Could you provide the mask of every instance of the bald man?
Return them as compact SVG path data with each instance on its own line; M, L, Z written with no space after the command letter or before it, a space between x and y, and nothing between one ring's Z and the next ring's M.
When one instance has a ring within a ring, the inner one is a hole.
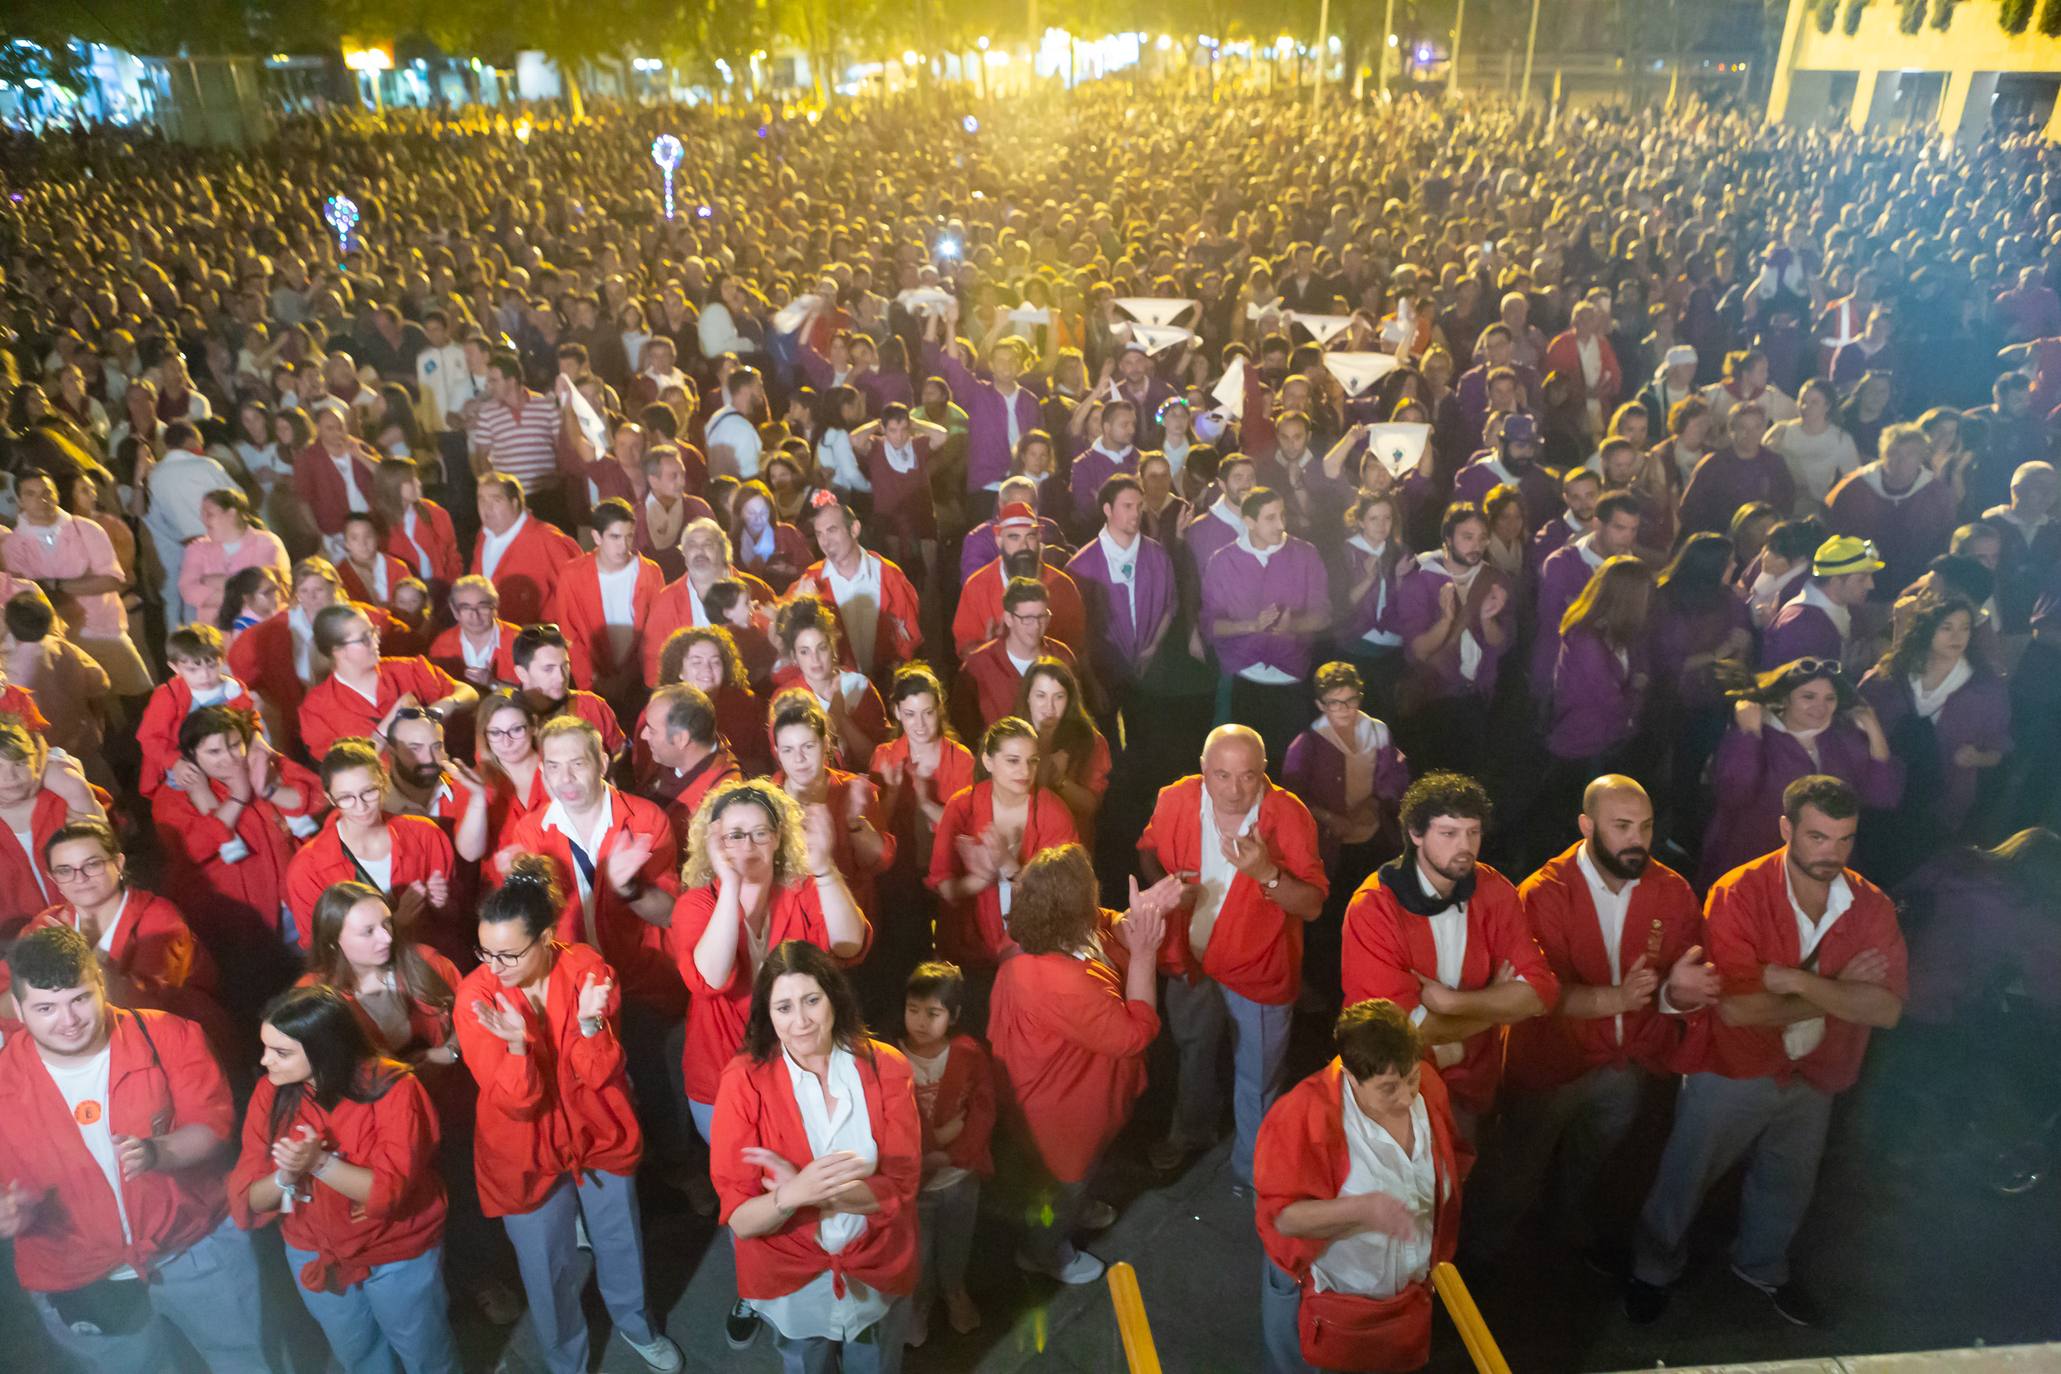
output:
M1151 1151L1154 1166L1170 1170L1213 1142L1222 1107L1217 1054L1227 1027L1233 1036L1234 1185L1250 1190L1259 1122L1281 1090L1291 1017L1301 986L1302 925L1320 915L1328 889L1314 820L1298 797L1268 781L1266 749L1258 733L1243 725L1224 725L1206 737L1200 771L1161 790L1147 827L1138 842L1140 872L1149 883L1176 873L1189 885L1185 911L1172 917L1159 959L1168 979L1164 1017L1178 1048L1179 1075L1174 1120L1169 1136Z
M1558 1147L1556 1233L1571 1246L1621 1270L1626 1246L1600 1242L1593 1229L1596 1184L1604 1165L1629 1133L1643 1098L1672 1073L1688 1016L1712 1004L1720 992L1716 969L1703 957L1701 909L1688 882L1650 856L1654 811L1645 789L1630 777L1611 773L1590 781L1583 796L1579 841L1528 877L1518 888L1525 915L1560 988L1559 1000L1548 1014L1512 1027L1496 1125L1485 1144L1483 1166L1469 1200L1469 1244L1482 1255L1496 1255L1537 1196Z

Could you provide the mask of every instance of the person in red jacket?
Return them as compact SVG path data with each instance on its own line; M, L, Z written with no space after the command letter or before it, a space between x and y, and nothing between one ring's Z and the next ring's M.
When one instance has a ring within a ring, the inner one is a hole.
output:
M1594 1192L1604 1166L1626 1139L1643 1104L1673 1075L1688 1017L1717 1000L1718 974L1704 958L1700 906L1685 878L1651 858L1654 807L1643 787L1628 776L1609 774L1590 781L1583 795L1579 842L1531 874L1518 888L1525 914L1561 989L1552 1013L1511 1027L1498 1121L1469 1213L1470 1248L1497 1255L1551 1170L1557 1177L1557 1237L1621 1272L1620 1246L1596 1243Z
M1066 644L1048 634L1052 621L1049 589L1034 577L1012 578L1001 597L1003 632L963 657L960 670L958 726L972 736L1006 716L1014 714L1025 675L1040 658L1052 658L1077 671L1076 656Z
M475 541L468 571L488 578L499 590L503 615L512 622L523 626L543 620L543 609L551 599L564 567L582 554L578 543L564 532L531 514L525 506L522 481L512 475L496 473L478 479L477 498L482 528Z
M105 820L107 816L77 760L53 757L42 736L30 734L20 725L0 723L0 911L10 915L28 915L50 905L58 895L48 871L47 847L52 836L71 820Z
M1405 1008L1451 1092L1456 1122L1469 1141L1494 1100L1503 1065L1507 1027L1550 1011L1557 996L1557 982L1527 924L1515 889L1505 877L1477 860L1491 801L1481 784L1466 775L1435 771L1417 779L1405 793L1400 810L1406 841L1404 853L1366 878L1347 907L1343 937L1343 991L1346 1004L1382 998Z
M322 758L319 777L332 811L322 830L293 855L287 871L286 898L294 923L297 945L311 949L313 909L330 885L350 879L367 884L391 901L401 920L420 938L435 943L436 929L451 913L451 896L456 857L451 841L435 821L419 816L387 814L388 770L379 753L363 738L338 740Z
M1699 1035L1686 1047L1672 1130L1639 1222L1632 1278L1626 1288L1626 1312L1636 1324L1661 1316L1687 1261L1687 1234L1709 1189L1744 1158L1748 1174L1730 1268L1737 1278L1769 1295L1780 1316L1807 1327L1823 1320L1816 1300L1791 1275L1788 1250L1811 1200L1835 1097L1856 1084L1872 1029L1891 1029L1899 1021L1908 990L1906 950L1892 901L1849 867L1861 806L1852 786L1828 775L1807 775L1791 783L1783 794L1782 848L1723 876L1707 894L1704 937L1723 984L1717 1015L1702 1018Z
M1015 503L998 510L994 523L997 557L970 575L963 588L952 626L954 645L961 658L1004 631L1003 593L1013 578L1041 579L1048 589L1052 616L1049 633L1078 654L1089 648L1086 611L1078 587L1065 571L1042 561L1042 536L1036 511L1026 503Z
M709 792L722 783L741 776L739 766L719 735L716 710L704 692L684 682L659 687L645 708L639 727L640 758L648 757L648 767L639 771L638 795L665 808L678 845L685 847L694 815Z
M393 609L401 583L415 575L404 562L384 549L384 533L380 518L371 512L354 512L345 518L342 540L344 555L337 567L346 595L354 600Z
M299 709L309 688L329 674L330 663L314 643L314 618L331 605L355 605L368 622L382 632L400 627L383 608L351 602L343 593L339 574L327 558L311 557L294 564L291 604L240 633L229 648L228 661L231 672L260 702L269 732L290 752L298 749Z
M178 763L178 729L186 715L204 705L222 705L256 714L259 706L244 685L224 672L225 647L221 631L213 625L194 623L172 631L165 640L165 659L172 672L171 679L155 688L144 709L138 728L138 742L142 757L137 787L143 798L153 797L167 782L169 773Z
M1217 1059L1226 1031L1231 1034L1236 1134L1230 1163L1234 1185L1249 1188L1260 1122L1281 1090L1292 1014L1301 989L1303 925L1321 915L1329 890L1314 819L1298 797L1268 780L1265 745L1255 730L1227 724L1210 732L1201 755L1199 772L1161 789L1149 823L1137 842L1139 870L1149 883L1174 874L1192 885L1192 896L1160 947L1160 963L1168 972L1166 1020L1179 1051L1179 1080L1170 1134L1151 1151L1154 1167L1170 1171L1213 1140L1223 1101Z
M263 1374L271 1368L262 1349L260 1280L250 1240L226 1214L224 1182L235 1125L231 1091L197 1024L158 1011L124 1011L109 1005L93 944L76 930L49 927L20 939L7 958L26 1034L7 1037L0 1060L0 1239L11 1242L16 1275L51 1340L84 1369L145 1373L187 1349L217 1374Z
M1334 1023L1337 1058L1283 1095L1261 1127L1256 1158L1256 1224L1264 1251L1261 1317L1269 1374L1306 1374L1314 1368L1358 1371L1419 1369L1430 1359L1432 1267L1451 1260L1458 1244L1462 1186L1473 1161L1471 1147L1457 1127L1445 1083L1423 1063L1430 1050L1406 1009L1384 999L1350 1003Z
M552 624L526 625L516 638L511 652L516 684L526 707L539 722L559 716L570 716L588 723L598 732L612 767L628 742L614 708L598 694L574 686L576 676L571 645L558 626Z
M945 961L918 964L906 981L901 1049L913 1072L922 1131L923 1183L918 1198L921 1269L906 1342L913 1347L925 1344L934 1301L942 1294L952 1330L963 1335L977 1328L982 1318L964 1283L977 1220L981 1180L994 1174L990 1140L996 1117L993 1065L987 1047L976 1037L956 1033L966 985L958 967Z
M430 662L453 678L467 682L484 694L496 685L514 682L512 648L521 627L499 618L500 593L487 578L469 573L452 583L448 604L455 623L437 635L425 653Z
M584 1374L588 1366L588 1337L577 1254L578 1225L584 1221L597 1285L616 1329L652 1370L671 1374L684 1368L684 1358L653 1317L646 1294L642 1236L634 1176L644 1150L616 1025L620 1002L613 969L591 945L562 943L556 936L566 899L551 863L536 854L519 856L481 905L477 951L482 961L459 985L457 1031L462 1058L479 1086L474 1164L482 1210L501 1219L516 1253L531 1316L550 1374Z
M776 638L790 665L773 677L773 690L779 692L798 687L806 689L826 715L832 734L838 763L855 770L870 761L874 747L887 733L886 711L877 688L865 675L842 667L837 617L830 607L812 597L803 596L781 606L776 619Z
M771 949L756 972L742 1051L724 1065L714 1113L710 1163L724 1222L735 1236L739 1302L772 1328L785 1370L897 1371L918 1270L917 1199L924 1146L910 1066L896 1049L867 1035L856 995L832 956L810 941L788 940Z
M989 1029L1003 1111L1052 1186L1016 1260L1019 1267L1076 1286L1100 1279L1105 1264L1072 1244L1075 1231L1101 1231L1116 1220L1113 1207L1088 1196L1098 1162L1125 1124L1145 1082L1145 1054L1158 1032L1156 959L1169 916L1180 906L1181 883L1170 876L1141 893L1133 877L1129 909L1121 916L1098 906L1097 879L1087 853L1074 843L1040 852L1021 872L1010 914L1012 932L1022 952L1004 962L996 978Z
M381 518L386 530L384 551L396 558L434 590L449 587L462 574L464 566L451 516L440 505L423 497L420 466L410 457L383 457L376 472L373 509Z
M837 611L847 661L859 672L880 681L897 666L913 659L922 646L919 597L912 583L896 563L859 545L860 523L855 514L829 491L816 492L802 518L824 556L806 568L800 583Z
M589 522L596 538L595 549L565 564L544 615L556 623L567 640L575 683L615 703L635 703L645 683L642 637L652 623L652 613L665 581L657 564L634 550L635 516L627 502L611 498L596 504Z
M805 689L791 688L774 697L769 724L779 770L772 779L809 815L819 809L828 812L828 830L835 836L832 857L868 924L876 927L875 881L894 862L895 840L885 829L878 790L866 774L847 771L831 763L830 723L814 697Z
M293 491L324 539L325 551L332 559L342 555L341 538L346 517L354 511L369 511L376 496L378 455L371 445L350 435L342 410L326 406L317 408L315 417L316 441L293 457Z
M459 1366L442 1272L446 1198L434 1161L440 1134L436 1110L412 1071L376 1050L346 998L330 987L289 989L267 1006L260 1029L263 1074L246 1110L239 1156L228 1180L228 1206L238 1225L249 1231L278 1222L301 1299L326 1336L334 1359L348 1371L391 1367L455 1374Z
M456 681L421 657L389 658L379 656L380 633L354 605L324 607L315 617L315 648L332 662L332 674L311 687L299 705L300 742L310 755L319 759L339 738L368 737L383 747L386 728L398 711L410 707L426 707L440 716L474 705L479 693L469 684Z

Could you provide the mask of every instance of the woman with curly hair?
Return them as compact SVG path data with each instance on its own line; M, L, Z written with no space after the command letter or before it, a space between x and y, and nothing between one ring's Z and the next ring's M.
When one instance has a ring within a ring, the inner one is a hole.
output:
M715 711L719 736L746 776L764 776L772 771L769 739L764 728L765 705L749 683L746 666L731 631L720 624L678 628L666 640L659 659L657 686L685 683L702 691ZM652 765L648 750L640 742L635 759L641 778Z
M876 687L862 674L844 667L837 613L814 597L800 597L780 607L775 620L775 638L791 666L774 676L775 691L805 686L826 714L840 763L855 767L870 760L874 746L887 735L886 711Z
M742 1045L755 977L769 950L793 939L812 943L849 962L861 958L870 942L871 930L835 862L836 830L827 810L808 813L770 780L735 780L712 790L692 822L682 880L684 889L671 915L671 943L690 994L683 1061L686 1098L697 1129L708 1139L722 1067Z

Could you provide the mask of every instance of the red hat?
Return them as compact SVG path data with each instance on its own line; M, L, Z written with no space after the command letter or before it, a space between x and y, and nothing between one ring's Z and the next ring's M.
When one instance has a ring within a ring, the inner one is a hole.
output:
M1013 502L1000 507L994 521L994 530L1037 528L1039 523L1036 512L1030 504L1022 502Z

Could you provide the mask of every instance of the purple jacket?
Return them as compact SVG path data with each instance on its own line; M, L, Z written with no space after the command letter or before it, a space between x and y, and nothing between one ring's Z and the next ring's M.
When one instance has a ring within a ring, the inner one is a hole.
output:
M1956 835L1974 807L1982 780L1991 770L1961 767L1952 760L1961 747L1968 744L1983 752L2010 752L2011 703L2004 680L1986 669L1976 669L1973 676L1950 696L1933 719L1938 752L1938 774L1944 781L1940 795L1930 800L1943 834ZM1894 728L1917 713L1909 680L1891 678L1874 668L1859 683L1860 694L1875 710L1885 733L1895 742ZM1926 769L1918 760L1905 759L1906 768Z
M1673 608L1664 596L1656 598L1650 633L1652 645L1651 671L1655 687L1685 710L1702 710L1721 702L1714 675L1705 670L1685 679L1684 661L1690 656L1715 651L1735 628L1751 631L1751 614L1744 602L1727 592L1722 592L1710 609L1685 614Z
M995 558L999 552L993 521L988 520L970 530L962 542L960 573L962 586L977 571ZM1039 522L1043 548L1050 549L1063 546L1065 541L1063 532L1054 520L1041 516Z
M848 372L846 382L859 391L865 400L867 417L875 420L888 403L912 404L911 386L908 377L876 370L855 376ZM837 384L831 363L822 353L804 341L799 341L796 360L808 383L820 393Z
M1235 528L1213 512L1212 505L1199 508L1183 529L1182 542L1188 553L1199 582L1217 552L1235 542L1244 532L1242 519ZM1203 638L1210 638L1205 626Z
M1705 888L1728 871L1781 847L1782 793L1789 783L1812 772L1837 776L1855 788L1864 807L1886 810L1896 808L1903 794L1904 768L1895 758L1879 763L1870 756L1866 734L1848 720L1838 719L1817 738L1821 763L1814 765L1802 745L1792 736L1767 723L1756 736L1732 725L1721 740L1713 762L1714 803L1698 871L1698 887Z
M1123 583L1112 576L1100 537L1088 540L1067 564L1067 571L1077 584L1087 611L1093 641L1091 653L1097 677L1105 684L1125 683L1135 678L1137 661L1175 605L1177 596L1173 562L1163 546L1141 534L1134 550L1135 617Z
M1555 669L1560 649L1560 625L1566 611L1581 594L1600 562L1591 563L1586 555L1589 547L1576 541L1549 556L1541 566L1536 602L1537 616L1530 662L1530 689L1535 700L1547 701L1555 691Z
M1752 458L1741 459L1729 448L1710 453L1698 462L1681 497L1679 526L1683 532L1726 532L1738 507L1757 501L1766 502L1784 516L1793 508L1795 496L1794 482L1783 459L1763 446Z
M1484 699L1493 697L1500 658L1516 637L1515 593L1511 591L1497 620L1505 640L1502 647L1491 645L1484 636L1482 619L1477 612L1468 627L1481 647L1482 657L1474 678L1470 683L1461 670L1455 642L1430 660L1412 660L1413 674L1428 694L1443 698L1473 694ZM1395 628L1406 644L1439 622L1439 603L1443 587L1453 580L1444 568L1442 550L1422 556L1415 571L1399 580ZM1485 567L1476 575L1508 586L1494 569Z
M1214 554L1203 574L1201 601L1204 625L1220 619L1251 620L1270 606L1285 606L1291 615L1330 612L1329 583L1320 555L1309 543L1290 536L1261 566L1259 559L1234 543ZM1222 673L1232 676L1253 665L1266 664L1296 678L1307 677L1312 669L1314 634L1266 632L1231 636L1214 640Z
M1568 521L1569 512L1563 511L1547 521L1534 532L1529 549L1530 565L1535 574L1539 574L1548 558L1586 531L1574 528Z
M1535 530L1564 508L1560 500L1558 480L1534 462L1513 475L1525 515L1525 528ZM1493 453L1467 464L1455 478L1452 499L1469 501L1479 506L1493 489L1505 481Z
M1764 636L1758 663L1764 671L1802 658L1811 657L1839 661L1843 655L1845 642L1832 618L1820 607L1793 598L1779 610Z
M1575 760L1592 758L1628 741L1636 731L1644 696L1645 654L1643 643L1635 643L1623 664L1596 632L1584 626L1560 641L1552 684L1553 715L1546 746L1556 758Z
M1347 810L1345 755L1313 726L1299 734L1290 744L1282 768L1282 783L1309 807L1339 814ZM1411 779L1407 759L1394 745L1392 734L1389 743L1377 749L1373 783L1374 795L1382 801L1384 813L1394 810ZM1320 848L1328 862L1336 860L1338 839L1319 822Z
M1136 476L1139 462L1139 451L1136 446L1127 448L1120 459L1113 459L1100 449L1091 445L1077 452L1072 463L1070 489L1073 510L1077 519L1093 523L1099 528L1101 513L1097 500L1100 487L1108 478L1120 472Z
M1395 635L1399 604L1398 585L1403 575L1415 566L1414 559L1397 547L1401 556L1384 579L1374 582L1359 602L1341 607L1335 634L1336 643L1342 649L1360 644L1370 631L1379 630ZM1343 544L1344 576L1340 592L1347 593L1366 576L1376 556L1368 550L1361 535L1355 533Z
M1975 849L1954 849L1936 856L1895 890L1899 905L1930 913L1932 918L1905 925L1912 935L1909 952L1910 994L1906 1011L1920 1021L1938 1025L1953 1020L2006 974L2014 971L2025 995L2049 1014L2061 1006L2061 930L2009 875L2009 870Z
M947 352L933 344L925 348L925 364L951 387L954 400L968 415L968 450L965 488L970 492L982 490L1007 476L1013 457L1009 438L1008 415L1004 401L992 381L976 376ZM1020 384L1013 401L1020 434L1041 427L1040 399L1027 384Z

